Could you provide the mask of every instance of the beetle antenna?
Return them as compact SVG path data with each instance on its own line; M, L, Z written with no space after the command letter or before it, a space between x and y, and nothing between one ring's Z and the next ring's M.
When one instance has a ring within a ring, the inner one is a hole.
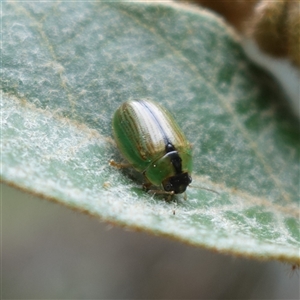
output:
M217 194L220 195L217 191L207 188L201 187L190 185L189 186L189 187L203 189L201 190L206 190Z

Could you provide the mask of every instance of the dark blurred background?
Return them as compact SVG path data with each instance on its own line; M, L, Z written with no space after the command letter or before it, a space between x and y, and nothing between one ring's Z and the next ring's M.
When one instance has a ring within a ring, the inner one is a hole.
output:
M217 254L209 251L182 244L178 242L140 232L134 232L102 223L95 219L50 202L42 200L14 189L5 185L1 185L2 213L2 299L153 299L299 299L299 271L292 272L291 266L276 262L259 262Z

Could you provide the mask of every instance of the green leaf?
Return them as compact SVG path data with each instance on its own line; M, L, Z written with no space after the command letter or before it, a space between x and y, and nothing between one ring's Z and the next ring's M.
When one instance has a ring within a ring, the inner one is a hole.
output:
M299 124L290 113L276 84L265 74L249 63L234 32L215 16L201 9L177 4L139 3L64 2L60 3L3 3L2 97L1 102L2 123L1 176L4 181L22 189L114 223L174 238L192 244L222 252L260 259L276 259L299 264ZM187 190L187 202L180 194L169 204L161 198L142 191L140 181L134 177L134 173L115 169L109 166L108 161L121 159L112 139L111 126L112 115L122 101L133 99L148 98L158 101L171 111L193 145L194 161L193 186ZM203 187L215 190L218 194L197 188Z

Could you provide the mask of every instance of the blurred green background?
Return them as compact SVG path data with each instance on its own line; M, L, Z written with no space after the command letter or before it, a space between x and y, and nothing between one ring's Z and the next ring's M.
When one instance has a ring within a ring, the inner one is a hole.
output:
M291 266L275 262L260 262L236 258L213 253L202 249L192 247L170 240L149 235L145 233L133 232L110 226L95 219L50 202L24 193L5 185L1 185L2 217L2 299L147 299L292 299L299 299L299 273L291 271Z

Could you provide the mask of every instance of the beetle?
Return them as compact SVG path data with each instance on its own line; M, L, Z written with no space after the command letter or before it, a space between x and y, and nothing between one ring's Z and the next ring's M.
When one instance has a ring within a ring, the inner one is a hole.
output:
M191 175L192 169L192 149L190 144L171 114L158 103L148 100L130 100L123 103L116 111L114 115L112 124L114 137L118 148L123 156L128 161L129 165L120 165L111 160L110 164L117 167L127 166L131 166L143 174L147 182L143 185L148 190L152 185L160 187L160 192L155 191L155 193L161 193L170 195L184 193L187 187L192 181Z

